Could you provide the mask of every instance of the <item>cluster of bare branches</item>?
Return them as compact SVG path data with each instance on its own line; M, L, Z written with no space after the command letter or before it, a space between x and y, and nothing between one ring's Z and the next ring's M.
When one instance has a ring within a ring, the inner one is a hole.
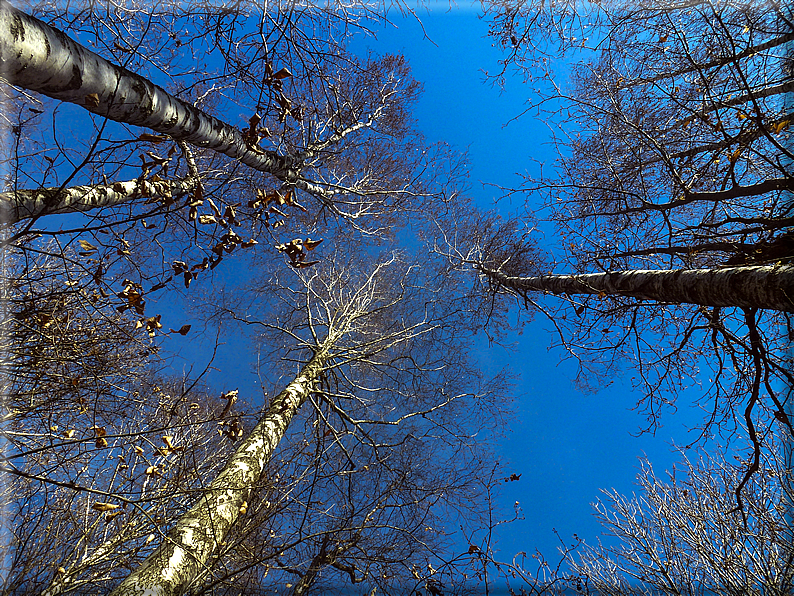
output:
M419 265L380 248L409 216L443 210L461 164L445 146L428 146L413 125L409 110L420 89L402 56L357 58L343 47L352 30L365 28L373 16L361 6L278 10L121 6L74 6L68 12L39 2L21 11L4 2L0 6L0 47L9 88L5 93L7 191L1 194L9 319L4 334L5 422L9 439L4 454L5 494L13 530L13 552L4 559L4 591L47 595L113 590L114 594L236 593L274 587L297 594L359 586L388 592L412 586L433 593L468 585L459 570L478 558L476 551L455 555L454 524L485 528L491 502L485 471L492 466L487 437L497 432L506 403L506 379L484 380L468 354L469 302L446 296L452 286L432 259ZM164 297L188 295L205 307L197 318L249 337L260 354L258 375L270 389L261 397L211 391L200 375L171 375L167 337L188 342L198 331L175 311L156 311ZM214 285L215 269L234 259L266 272L253 288L220 289Z
M493 34L509 51L503 64L543 75L531 106L555 123L558 158L555 173L529 177L522 188L505 190L527 195L526 235L505 227L485 235L477 247L449 251L458 262L474 263L492 292L516 293L527 306L546 314L556 330L560 346L579 363L581 385L627 372L640 395L636 406L646 413L648 429L656 429L662 410L674 406L677 393L699 384L704 415L700 439L722 433L727 438L738 430L750 438L753 454L736 496L741 508L741 490L757 467L765 442L776 434L779 422L791 432L787 387L794 381L787 349L791 334L794 287L791 234L792 151L788 140L791 116L784 97L791 89L790 45L794 29L790 11L778 4L705 2L691 5L650 5L487 2ZM549 256L525 239L531 231L543 228L552 222L556 255ZM570 59L568 82L559 84L552 71L540 68L555 51ZM543 293L555 293L560 299L541 299Z
M791 520L792 510L790 446L779 443L766 452L757 474L751 478L744 516L732 508L735 497L734 487L743 474L728 459L732 451L723 448L694 456L681 449L681 462L660 478L647 460L642 460L637 480L639 492L629 497L614 491L604 491L605 499L595 504L596 515L605 530L603 539L592 545L575 535L573 544L561 541L561 561L554 567L538 552L530 558L537 566L530 567L526 554L500 566L514 594L561 595L573 592L586 595L667 594L691 595L764 593L789 594L794 580L794 553L791 548L792 533Z
M778 3L641 3L501 2L483 2L491 34L506 51L498 81L511 68L523 73L535 92L523 117L537 113L553 124L557 167L526 178L522 187L503 190L526 197L526 215L506 223L464 211L440 224L446 241L436 249L462 268L476 268L481 295L489 296L489 321L501 325L506 306L499 294L513 294L527 311L546 315L565 354L579 364L578 382L585 388L598 388L616 374L630 376L649 430L657 429L664 409L675 409L677 395L696 391L705 417L692 444L720 437L750 451L734 463L715 453L694 464L684 458L687 480L659 481L646 461L639 479L643 495L634 499L611 495L612 508L598 507L606 528L617 537L619 546L596 548L563 542L563 558L555 569L539 553L537 571L519 560L504 568L523 593L564 593L571 589L594 594L663 593L746 593L763 588L781 594L791 590L791 505L792 368L790 347L794 301L794 244L791 240L793 175L790 137L791 47L794 23L790 9ZM554 57L565 57L563 72L555 72Z
M537 594L572 587L603 593L626 593L630 577L662 591L693 584L729 592L754 588L753 576L785 593L791 582L790 536L782 525L791 496L778 437L791 435L791 371L785 348L791 336L794 288L792 249L790 115L781 99L791 88L792 17L783 7L752 4L662 6L529 2L484 2L493 34L507 51L503 65L540 79L536 108L557 124L558 169L508 191L532 196L526 218L505 223L474 211L458 194L463 162L444 145L429 146L409 113L421 89L402 56L355 56L344 44L380 16L366 4L288 6L76 5L29 3L20 10L0 0L0 57L4 66L3 155L7 185L1 196L4 256L3 417L7 437L2 466L14 547L2 563L8 593L222 594L275 587L296 595L337 591L462 593L493 581L495 568ZM491 547L494 494L498 479L488 441L505 422L507 378L484 379L469 352L474 331L506 327L510 304L498 298L506 291L550 319L566 352L580 363L582 385L631 368L650 430L680 390L704 380L702 439L746 431L751 455L734 467L715 457L687 465L685 480L659 481L648 465L639 479L646 496L633 501L615 495L604 521L626 548L568 549L559 568L499 564ZM197 375L172 376L164 338L191 340L193 326L152 307L153 296L192 297L206 329L214 324L256 354L263 396L214 391ZM418 260L384 249L410 217L413 230L439 239L437 251ZM215 271L234 262L260 272L248 286L220 289ZM557 85L549 60L552 51L582 58L570 66L570 86ZM556 256L536 239L548 221L556 225Z

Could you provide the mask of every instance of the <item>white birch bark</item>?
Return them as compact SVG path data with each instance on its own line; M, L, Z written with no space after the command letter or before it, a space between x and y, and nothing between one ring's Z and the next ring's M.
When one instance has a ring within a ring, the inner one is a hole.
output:
M168 532L164 541L140 566L112 591L110 596L177 596L185 593L204 569L212 555L240 515L243 504L250 500L253 486L260 481L267 464L296 412L308 397L324 368L327 354L323 346L295 379L276 397L262 418L241 444L215 479L189 511L182 515Z
M0 0L0 75L12 84L59 100L76 104L93 113L115 121L147 128L188 143L224 154L260 171L265 172L310 192L317 192L315 185L298 180L299 166L291 157L248 146L240 130L171 95L148 80L106 60L74 41L61 31L17 10L4 1Z
M161 197L167 200L177 196L192 193L196 188L199 178L192 177L187 179L170 181L166 180L155 181L141 180L121 181L104 185L88 185L65 188L51 188L13 191L0 194L0 221L7 223L16 223L22 220L49 214L80 212L121 204L135 199Z
M691 304L719 307L734 307L766 309L794 312L794 265L771 265L767 266L750 266L697 270L642 270L574 275L554 275L531 277L511 277L482 266L478 267L487 277L504 288L523 295L528 292L547 292L572 295L585 294L625 296L668 303Z

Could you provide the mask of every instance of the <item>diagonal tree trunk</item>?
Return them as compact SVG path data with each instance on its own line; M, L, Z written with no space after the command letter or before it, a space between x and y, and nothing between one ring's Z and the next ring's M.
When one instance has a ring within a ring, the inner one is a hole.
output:
M41 93L55 99L80 105L91 112L115 121L148 128L194 145L224 154L260 171L269 173L280 179L312 192L314 185L298 180L300 164L295 164L291 157L248 146L240 130L171 95L148 80L106 60L74 41L61 31L15 9L4 0L0 0L0 75L13 85Z
M557 294L586 294L624 296L669 303L685 303L719 307L734 307L766 309L794 312L794 265L768 266L751 266L697 270L643 270L573 275L554 275L531 277L511 277L481 265L477 268L499 286L522 295L531 292L549 292Z
M132 180L100 185L87 185L64 188L49 188L33 190L19 190L0 194L0 221L12 224L27 219L49 214L84 212L99 208L117 205L140 198L162 197L167 200L177 196L191 193L196 190L199 178L191 177L181 180L166 181Z
M287 429L292 418L313 390L325 366L331 341L329 340L304 367L299 374L274 400L259 422L241 444L218 475L193 507L178 519L160 546L146 558L142 565L113 590L110 596L175 596L184 594L203 569L236 520L244 513L247 501L251 498L252 488L261 480L269 460Z

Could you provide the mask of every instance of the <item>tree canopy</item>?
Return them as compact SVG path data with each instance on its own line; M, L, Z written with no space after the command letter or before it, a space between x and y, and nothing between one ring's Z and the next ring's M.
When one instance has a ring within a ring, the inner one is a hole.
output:
M466 593L502 580L539 594L571 587L595 593L627 593L636 580L649 589L747 590L760 578L783 594L790 590L794 560L784 522L791 519L791 337L794 289L790 100L794 18L778 4L643 6L557 2L482 2L493 40L505 52L500 77L515 69L537 83L529 108L543 114L555 129L556 164L505 193L526 199L526 208L505 220L467 198L465 157L443 144L428 143L411 114L422 87L404 56L355 53L349 43L401 5L319 4L300 8L82 5L60 8L33 2L20 9L0 0L0 76L5 80L3 156L6 183L0 198L4 235L4 493L13 536L2 579L7 593L216 594L277 588L288 593ZM662 482L645 463L639 481L645 495L631 500L612 493L598 515L626 547L566 549L557 571L500 563L490 541L503 520L494 500L499 485L520 478L498 472L497 440L511 417L511 368L485 375L475 348L481 330L498 342L523 325L518 309L547 316L562 347L579 365L581 386L592 386L628 367L651 431L683 388L702 385L700 440L723 439L747 451L737 466L726 462L728 450L685 461L685 477ZM179 344L229 340L260 381L261 396L211 385L214 354L180 374L173 365ZM550 56L564 59L561 79Z

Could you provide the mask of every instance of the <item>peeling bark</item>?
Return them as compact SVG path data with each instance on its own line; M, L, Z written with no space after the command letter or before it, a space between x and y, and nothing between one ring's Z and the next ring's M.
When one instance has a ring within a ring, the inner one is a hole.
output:
M290 157L248 146L240 130L169 94L165 90L142 77L108 61L74 41L61 31L17 10L4 1L0 0L0 75L12 84L59 100L76 104L95 114L119 122L148 128L194 145L224 154L262 172L269 173L286 182L297 182L298 169Z
M324 368L327 354L324 348L317 352L296 378L276 397L262 418L241 444L215 479L189 511L180 517L168 533L162 544L146 558L142 565L111 592L110 596L177 596L185 593L204 569L210 558L240 515L241 506L251 498L252 487L260 481L269 460L288 427L293 416L308 397Z
M574 275L553 275L533 277L511 277L482 266L478 267L488 278L502 287L520 294L531 292L547 292L572 295L583 294L626 296L647 300L680 304L687 303L707 306L767 309L794 312L794 265L777 265L773 266L752 266L697 270L643 270Z
M191 193L195 190L198 182L197 177L181 180L170 181L162 180L158 181L136 180L122 181L106 185L90 185L65 188L49 188L33 190L22 190L0 194L0 221L11 224L24 220L44 215L80 212L121 204L135 199L161 197L167 201L177 196Z

